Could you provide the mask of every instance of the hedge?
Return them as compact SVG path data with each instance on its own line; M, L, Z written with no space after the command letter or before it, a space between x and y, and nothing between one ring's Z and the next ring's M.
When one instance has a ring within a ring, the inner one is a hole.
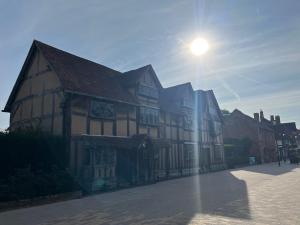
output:
M224 147L225 159L227 164L229 168L233 168L237 166L246 165L250 164L249 163L249 153L252 143L251 139L246 138L242 139L237 139L232 138L228 139L224 139Z
M66 147L64 139L59 136L55 136L37 131L22 131L24 132L0 133L0 201L4 201L26 199L40 196L56 194L78 190L79 187L72 177L67 171L67 162Z

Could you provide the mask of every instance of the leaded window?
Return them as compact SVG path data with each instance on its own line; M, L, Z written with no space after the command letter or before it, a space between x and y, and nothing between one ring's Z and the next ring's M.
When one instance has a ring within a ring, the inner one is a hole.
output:
M83 152L83 164L89 166L91 164L90 157L90 150L89 149L85 149Z
M181 101L181 105L184 107L193 108L193 103L191 99L186 97L184 97Z
M98 165L102 164L102 151L95 151L95 164Z
M153 98L157 99L158 97L158 90L152 87L147 86L143 85L139 85L138 92L139 95L143 95L144 96Z
M113 164L115 161L115 151L112 149L107 148L103 148L103 149L95 151L95 164L98 165L102 165Z
M183 118L184 120L184 128L187 129L192 129L193 127L193 121L192 114L188 113L186 114L185 114Z
M215 162L221 162L222 160L222 150L220 146L215 146L213 150L214 154L214 158Z
M140 122L141 124L152 125L159 125L159 110L157 109L146 107L141 107L140 110Z
M113 164L115 160L115 158L114 151L112 151L108 149L104 152L104 163L107 164Z

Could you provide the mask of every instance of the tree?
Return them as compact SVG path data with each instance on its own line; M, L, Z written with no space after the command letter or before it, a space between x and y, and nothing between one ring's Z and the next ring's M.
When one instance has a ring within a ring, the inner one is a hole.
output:
M230 111L226 109L222 109L221 111L223 115L230 115Z

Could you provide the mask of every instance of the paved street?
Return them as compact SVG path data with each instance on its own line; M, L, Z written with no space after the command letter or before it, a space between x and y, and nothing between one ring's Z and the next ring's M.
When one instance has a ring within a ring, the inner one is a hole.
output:
M230 171L224 171L197 176L181 178L151 185L91 196L85 198L35 207L16 210L0 213L0 225L27 225L31 224L48 225L76 225L121 224L226 224L284 224L289 225L300 224L300 168L289 164L285 164L279 168L276 163L258 166L248 167Z

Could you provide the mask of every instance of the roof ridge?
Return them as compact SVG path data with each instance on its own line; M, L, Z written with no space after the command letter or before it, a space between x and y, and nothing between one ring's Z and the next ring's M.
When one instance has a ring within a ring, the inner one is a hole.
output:
M168 89L169 90L173 88L176 88L187 85L193 86L191 84L191 82L188 82L184 83L172 86L165 88L163 89L166 90Z
M135 97L130 94L123 86L120 80L122 73L120 72L92 61L43 43L35 40L34 43L37 48L42 52L44 56L53 67L60 79L65 91L70 91L76 93L87 94L89 95L131 103L136 101Z
M124 74L136 71L147 68L152 67L152 65L151 64L147 64L147 65L134 69L129 70L125 72L122 73Z
M121 72L106 66L99 63L98 63L86 58L84 58L75 54L65 51L61 49L45 43L38 40L34 40L33 42L39 47L39 45L43 45L44 47L51 48L64 54L67 54L73 57L75 57L82 60L95 64L98 66L100 66L113 71L121 74ZM43 51L42 48L41 51Z

